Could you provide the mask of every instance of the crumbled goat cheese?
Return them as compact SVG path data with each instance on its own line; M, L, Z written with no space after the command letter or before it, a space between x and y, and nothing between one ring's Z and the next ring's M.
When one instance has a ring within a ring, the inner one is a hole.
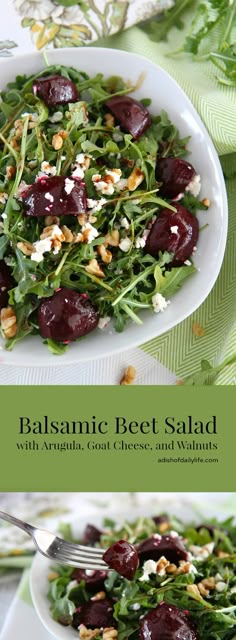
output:
M214 577L216 583L224 580L223 579L223 578L220 573L217 573Z
M55 113L48 118L51 123L55 123L60 122L63 118L63 113L62 113L59 111L55 112L53 112Z
M52 194L49 192L48 191L45 195L45 199L49 200L50 202L54 202L54 198Z
M201 547L201 546L194 545L190 546L190 550L197 561L198 560L207 559L209 555L213 552L215 542L211 542Z
M116 142L122 141L123 139L123 135L117 131L118 132L113 132L112 135L113 140Z
M86 240L89 245L98 235L99 235L98 230L89 223L86 223L86 224L82 226L82 235L85 231L86 233Z
M79 166L75 168L72 173L72 177L82 179L84 178L84 171L81 166Z
M41 170L38 175L40 177L42 177L46 174L47 175L55 176L56 174L56 167L52 165L47 161L43 161L41 164Z
M215 586L215 590L220 593L224 591L226 589L227 585L226 583L222 581L223 582L218 581L220 582L217 582Z
M99 212L107 201L105 198L101 198L100 200L96 200L88 198L87 201L87 206L89 210L90 208L90 214Z
M4 211L1 216L4 220L5 219L7 218L7 215Z
M184 261L184 264L187 266L191 266L191 261L187 259L187 260Z
M119 248L124 252L128 252L130 248L132 243L130 239L127 237L123 239L122 239L120 243L119 244Z
M179 535L175 530L171 530L169 533L170 537L175 538L179 537Z
M152 303L154 310L155 313L164 312L164 311L170 303L170 301L167 301L164 296L161 295L163 294L157 293L153 296L152 297Z
M33 246L34 246L35 250L31 255L31 260L32 260L39 263L39 262L43 261L45 252L49 252L51 249L51 241L49 238L45 238L47 239L36 241Z
M127 218L126 217L122 217L120 221L121 227L125 228L127 231L129 228L130 224Z
M161 540L162 536L160 534L156 533L154 533L153 535L152 533L152 538L154 538L156 540Z
M122 191L128 187L128 179L124 178L121 178L117 184L117 189L120 191Z
M67 195L69 195L73 189L75 185L75 184L74 180L72 180L69 178L65 178L65 185L64 189Z
M196 174L192 180L190 181L185 190L187 192L196 197L197 197L200 191L201 187L201 179L200 175Z
M146 246L146 241L144 237L140 237L135 240L135 247L138 249L144 248L145 244Z
M171 233L177 235L178 233L178 226L176 225L172 226L170 228Z
M107 317L100 317L98 323L98 328L102 330L103 329L107 326L111 319L109 316L105 316Z
M110 176L111 177L114 184L118 183L120 181L121 175L122 173L120 169L114 169L108 170L106 169L105 171L106 175Z
M144 564L142 570L143 568L143 575L138 579L141 581L148 581L149 579L149 575L157 573L156 572L156 567L157 563L155 561L151 560L147 560Z
M4 192L0 193L0 204L6 204L6 203L8 199L8 194Z
M131 605L130 604L130 609L132 609L134 611L138 611L140 609L141 605L139 603L135 603Z
M20 198L21 198L24 193L28 190L30 185L28 185L24 180L20 182L17 192L17 197Z
M86 576L91 577L94 575L94 570L88 569L86 569L85 572Z

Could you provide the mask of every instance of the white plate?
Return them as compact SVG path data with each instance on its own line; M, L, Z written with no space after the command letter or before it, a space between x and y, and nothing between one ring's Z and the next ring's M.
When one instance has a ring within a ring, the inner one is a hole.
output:
M148 502L133 508L121 514L109 512L109 516L117 522L121 523L125 520L131 521L140 516L148 517L165 511L178 517L187 523L192 520L200 522L205 513L206 518L218 517L222 519L226 518L229 513L225 511L223 506L224 502L223 495L219 494L190 494L184 493L171 494L153 494L152 506ZM70 640L79 638L78 632L72 627L64 627L52 619L50 611L50 604L47 595L49 589L48 574L52 566L53 562L44 557L38 552L34 558L31 569L30 576L30 590L34 606L41 621L46 629L55 637L61 640ZM83 517L74 521L73 531L75 531L78 536L78 532L82 532L87 523L93 523L96 527L101 527L104 515L96 515L93 517ZM196 515L196 510L199 515Z
M0 364L39 366L56 365L64 365L103 357L139 345L162 334L177 325L197 309L209 294L217 278L224 255L227 232L227 201L224 180L217 154L206 129L190 101L175 81L163 70L148 60L138 55L116 50L88 47L79 49L60 49L46 52L49 63L62 64L79 68L92 75L102 71L105 76L114 75L122 75L125 80L131 80L134 85L141 73L145 75L140 88L133 94L137 99L148 97L152 100L151 111L158 114L162 108L166 110L174 124L178 127L182 136L191 136L189 147L191 151L190 161L202 178L202 197L208 197L212 203L209 212L199 212L200 227L207 222L209 226L200 235L195 263L199 271L190 278L172 299L172 303L163 314L152 314L148 312L142 315L143 325L138 326L130 322L123 333L116 333L109 324L105 330L97 329L82 340L69 346L68 351L61 357L53 357L42 343L40 337L30 337L17 345L12 352L1 351ZM7 82L14 79L17 74L32 74L45 67L42 53L37 53L11 58L0 63L1 77L1 87L5 88Z

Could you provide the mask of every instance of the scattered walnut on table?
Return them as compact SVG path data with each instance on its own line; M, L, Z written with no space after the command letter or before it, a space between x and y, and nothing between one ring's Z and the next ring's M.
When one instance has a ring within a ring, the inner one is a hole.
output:
M136 376L136 372L135 368L131 365L129 365L125 370L123 376L120 381L120 385L129 385L133 383Z

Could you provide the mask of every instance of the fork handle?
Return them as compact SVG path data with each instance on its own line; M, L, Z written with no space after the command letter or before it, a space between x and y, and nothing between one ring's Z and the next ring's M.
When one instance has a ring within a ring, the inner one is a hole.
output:
M27 523L2 511L0 511L0 519L4 520L20 528L26 533L31 536L33 536L32 535L34 531L34 527Z

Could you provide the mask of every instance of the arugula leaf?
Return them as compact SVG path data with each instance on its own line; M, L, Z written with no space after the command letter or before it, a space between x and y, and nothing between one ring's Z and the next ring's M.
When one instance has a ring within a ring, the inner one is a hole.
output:
M176 268L173 268L169 271L165 271L164 276L162 273L161 268L157 265L154 272L154 276L156 283L156 287L152 295L157 292L161 293L166 297L172 296L181 286L183 281L192 274L197 271L194 265L184 266Z
M201 370L186 378L180 381L179 380L179 384L183 384L187 386L208 385L212 385L215 381L219 373L224 370L224 368L233 364L236 363L236 354L225 360L220 364L214 367L206 360L201 360Z

